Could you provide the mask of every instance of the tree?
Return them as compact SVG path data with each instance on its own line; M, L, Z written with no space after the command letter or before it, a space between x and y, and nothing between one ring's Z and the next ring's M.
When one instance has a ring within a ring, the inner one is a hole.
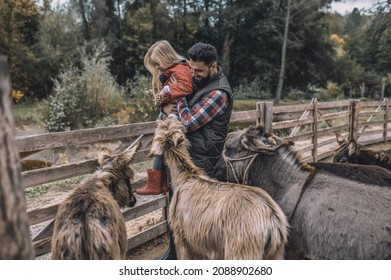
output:
M36 41L35 34L37 33L39 26L39 16L38 9L34 1L30 0L21 0L17 1L7 0L3 0L0 6L0 53L7 55L9 59L11 72L14 80L13 84L14 88L23 92L25 96L32 95L34 90L32 86L35 77L29 75L36 67L37 58L34 48Z
M285 22L284 34L281 58L281 65L278 83L277 89L275 97L275 104L279 104L280 98L281 100L281 95L284 81L286 62L286 52L288 36L289 28L290 16L291 4L291 0L288 0L286 17Z
M21 171L19 154L14 135L14 126L11 108L11 88L7 62L5 56L0 56L0 259L34 259L34 254L29 227L24 194L21 184Z

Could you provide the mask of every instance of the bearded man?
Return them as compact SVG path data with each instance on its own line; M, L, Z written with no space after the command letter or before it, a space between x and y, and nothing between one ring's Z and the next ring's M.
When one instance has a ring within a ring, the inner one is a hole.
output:
M191 144L189 151L194 163L201 168L205 170L208 175L214 179L214 167L221 156L228 130L233 104L233 95L230 85L221 68L217 63L218 56L215 47L210 44L200 43L196 43L187 52L193 80L193 94L176 99L176 104L172 105L167 105L163 108L164 114L176 113L180 121L183 123L187 130L186 135ZM168 230L170 240L169 247L166 253L158 259L176 259L176 255L174 243L171 230ZM169 187L169 200L171 200L173 190ZM174 76L172 82L175 83Z

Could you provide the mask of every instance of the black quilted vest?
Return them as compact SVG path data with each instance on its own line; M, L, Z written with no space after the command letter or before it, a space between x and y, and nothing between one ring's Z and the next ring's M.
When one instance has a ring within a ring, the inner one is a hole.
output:
M210 79L209 84L202 88L196 88L192 95L188 96L188 104L190 109L206 95L213 90L223 90L228 96L229 101L227 110L222 114L216 117L205 125L195 131L189 132L186 135L191 144L189 151L194 163L205 170L209 176L214 177L213 171L216 164L221 155L227 134L233 105L232 91L227 79L223 73L221 68L219 67L218 73Z

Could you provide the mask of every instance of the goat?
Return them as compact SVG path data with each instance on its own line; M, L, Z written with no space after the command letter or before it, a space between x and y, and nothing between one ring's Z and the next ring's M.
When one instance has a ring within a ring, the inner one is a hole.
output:
M169 208L169 225L173 233L178 259L283 259L288 233L288 225L286 217L280 208L264 190L238 184L219 182L208 177L203 169L193 163L187 149L190 144L185 135L185 127L174 116L170 116L164 121L159 121L149 155L152 156L163 155L172 180L173 196Z
M136 152L141 147L141 141L133 148L118 155L112 155L110 150L102 147L98 160L100 169L93 174L79 185L75 189L60 205L55 220L52 242L52 259L69 259L76 260L85 259L92 260L115 259L125 259L127 251L127 233L124 218L119 208L127 206L132 207L137 203L131 187L131 181L134 177L134 172L130 165Z

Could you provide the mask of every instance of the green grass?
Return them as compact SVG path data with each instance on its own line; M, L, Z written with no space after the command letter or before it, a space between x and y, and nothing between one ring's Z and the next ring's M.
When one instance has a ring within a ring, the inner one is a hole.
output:
M14 104L12 110L13 110L13 114L15 125L18 126L32 124L37 124L41 122L42 120L42 105L39 103L33 103L35 104L27 103L24 103L20 104Z

